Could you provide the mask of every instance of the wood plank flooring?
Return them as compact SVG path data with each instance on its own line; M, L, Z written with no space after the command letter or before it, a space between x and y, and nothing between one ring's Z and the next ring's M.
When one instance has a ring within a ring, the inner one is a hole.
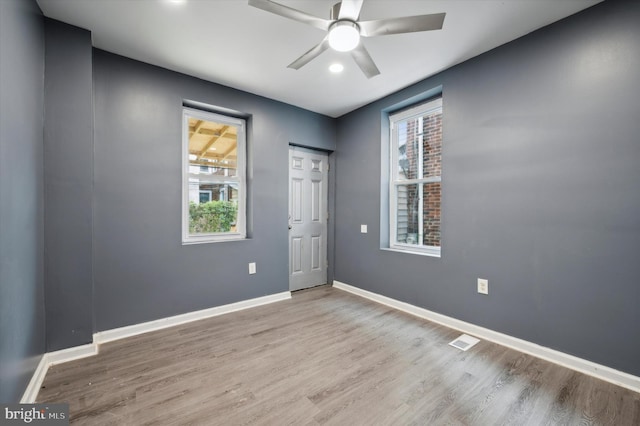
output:
M461 333L326 286L295 293L292 299L101 345L98 356L54 366L48 371L37 402L69 402L71 424L110 425L363 425L640 425L640 394L483 340L465 353L447 344Z

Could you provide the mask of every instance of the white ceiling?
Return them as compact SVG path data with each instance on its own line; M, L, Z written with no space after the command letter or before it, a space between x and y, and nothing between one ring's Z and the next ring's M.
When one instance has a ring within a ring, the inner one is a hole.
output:
M329 50L299 70L288 69L287 65L323 39L324 31L249 6L246 0L189 0L179 3L175 0L36 0L46 16L90 30L95 47L131 58L274 99L333 117L337 117L443 70L595 4L600 0L364 0L361 20L446 12L443 30L362 39L382 74L367 80L348 54ZM329 20L329 9L338 0L275 0L280 3ZM341 74L331 74L327 68L334 62L341 62L345 68Z

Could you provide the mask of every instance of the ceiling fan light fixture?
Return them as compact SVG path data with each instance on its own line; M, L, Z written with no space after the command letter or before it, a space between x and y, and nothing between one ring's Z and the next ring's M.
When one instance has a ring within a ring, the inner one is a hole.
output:
M379 70L364 44L360 45L360 37L368 37L438 30L442 29L446 13L387 18L365 21L360 21L360 13L365 0L341 0L330 9L330 19L324 19L297 9L284 5L272 0L248 0L248 5L276 15L315 27L327 33L325 37L317 44L292 62L286 67L297 70L316 58L330 47L335 51L344 52L352 51L350 55L365 76L369 79L380 74Z
M330 47L335 50L341 52L347 52L352 50L359 45L360 37L359 29L356 23L349 21L336 21L331 27L329 31L328 40Z

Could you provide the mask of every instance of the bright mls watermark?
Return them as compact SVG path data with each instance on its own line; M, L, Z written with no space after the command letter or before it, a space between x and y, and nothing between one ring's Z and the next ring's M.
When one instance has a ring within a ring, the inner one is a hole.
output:
M28 424L44 426L56 426L69 425L69 404L0 404L0 425L23 425Z

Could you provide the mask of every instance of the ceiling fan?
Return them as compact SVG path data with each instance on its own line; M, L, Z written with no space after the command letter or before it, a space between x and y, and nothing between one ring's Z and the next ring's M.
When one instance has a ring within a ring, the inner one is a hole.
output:
M319 43L290 64L287 68L298 69L305 65L318 56L330 47L340 52L349 52L367 78L371 78L381 73L375 63L364 46L360 41L360 37L368 37L435 30L442 29L445 13L432 14L365 21L359 21L360 12L364 0L343 0L332 7L330 13L330 19L323 19L293 8L268 0L248 0L249 5L327 31L325 38Z

